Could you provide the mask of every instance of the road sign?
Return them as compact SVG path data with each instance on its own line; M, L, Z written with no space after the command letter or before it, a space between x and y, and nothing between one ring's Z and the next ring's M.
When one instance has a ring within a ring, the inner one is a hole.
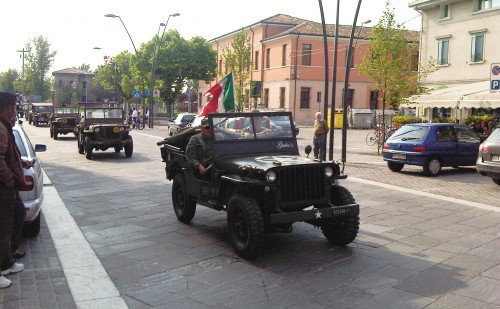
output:
M153 93L154 98L155 97L159 97L160 95L160 90L154 90Z
M499 92L500 90L500 63L492 63L490 69L490 92Z
M148 89L146 89L145 92L146 97L149 97L150 95L150 90Z
M141 91L139 90L133 90L133 97L136 98L140 99L142 97L141 95Z

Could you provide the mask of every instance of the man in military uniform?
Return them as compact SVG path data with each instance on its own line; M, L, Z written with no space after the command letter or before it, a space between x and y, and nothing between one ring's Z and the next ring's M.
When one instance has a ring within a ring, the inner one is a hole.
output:
M208 173L212 166L213 152L213 145L212 141L209 121L206 118L201 121L201 132L191 137L187 145L185 154L188 162L191 166L200 176L204 176Z

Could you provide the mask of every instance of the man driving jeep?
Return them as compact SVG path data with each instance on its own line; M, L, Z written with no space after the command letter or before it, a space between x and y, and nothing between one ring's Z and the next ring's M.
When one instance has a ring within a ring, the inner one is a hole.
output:
M206 175L211 167L213 156L213 145L212 141L210 128L210 124L207 118L206 118L201 121L201 132L191 137L187 145L185 153L187 161L190 165L198 174L202 176Z

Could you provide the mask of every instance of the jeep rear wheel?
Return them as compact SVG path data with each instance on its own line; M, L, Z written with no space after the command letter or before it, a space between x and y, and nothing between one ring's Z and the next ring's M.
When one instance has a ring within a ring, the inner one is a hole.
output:
M323 219L321 223L321 230L330 243L336 246L344 246L352 242L356 238L359 228L359 215L349 215L347 216L337 217L333 218ZM351 193L344 187L340 186L335 186L331 188L331 203L338 206L355 203L355 200Z
M78 150L79 154L84 154L85 150L84 146L83 141L80 141L79 137L77 138Z
M255 199L245 196L237 195L229 201L227 213L227 222L229 230L231 242L238 254L245 259L253 259L262 251L264 242L264 224L262 214L258 204Z
M184 176L181 174L177 174L174 178L173 182L172 191L172 199L173 203L174 211L179 221L186 223L189 223L193 218L195 214L196 210L196 202L194 198L188 195Z
M85 152L87 160L92 158L93 150L93 146L91 144L91 138L88 136L86 136L84 142Z
M52 125L50 128L50 137L53 138L53 135L54 129Z

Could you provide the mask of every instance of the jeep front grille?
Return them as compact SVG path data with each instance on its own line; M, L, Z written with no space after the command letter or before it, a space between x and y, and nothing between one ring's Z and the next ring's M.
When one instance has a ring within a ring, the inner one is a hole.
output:
M318 164L302 166L288 166L282 169L277 169L278 178L281 203L285 204L292 203L292 204L317 201L325 198L325 178L323 165Z
M120 132L117 133L113 132L113 128L116 128L114 127L100 127L99 136L104 139L116 139L120 138Z

